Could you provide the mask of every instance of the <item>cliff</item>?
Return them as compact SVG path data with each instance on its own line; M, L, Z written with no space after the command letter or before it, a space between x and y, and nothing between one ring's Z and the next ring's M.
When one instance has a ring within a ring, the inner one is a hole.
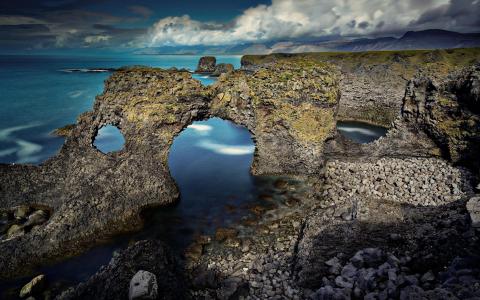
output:
M313 62L326 62L337 66L342 75L340 85L341 97L338 114L339 119L364 121L385 126L389 126L400 112L406 84L409 79L419 74L433 78L441 78L452 72L480 61L480 48L467 49L392 51L346 52L328 52L293 54L247 55L242 58L242 69L253 70L257 66L279 61L292 61L307 60Z

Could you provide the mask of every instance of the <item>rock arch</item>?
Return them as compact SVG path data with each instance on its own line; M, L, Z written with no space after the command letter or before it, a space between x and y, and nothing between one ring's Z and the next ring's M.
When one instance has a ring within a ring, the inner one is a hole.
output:
M35 262L40 262L57 257L75 254L100 236L134 229L142 223L138 213L146 206L169 204L178 198L178 191L170 175L167 162L169 150L175 136L194 121L217 117L245 126L252 134L257 147L252 168L253 174L318 174L322 164L324 141L335 134L335 118L339 95L337 74L333 67L322 63L296 62L267 65L253 72L236 71L221 75L215 85L204 87L189 72L140 67L120 69L106 81L104 92L96 98L93 110L81 115L58 155L39 166L0 165L0 209L33 202L48 205L54 212L49 222L35 233L0 243L2 278L21 272ZM107 157L90 146L99 128L106 124L115 124L122 129L125 139L124 150Z

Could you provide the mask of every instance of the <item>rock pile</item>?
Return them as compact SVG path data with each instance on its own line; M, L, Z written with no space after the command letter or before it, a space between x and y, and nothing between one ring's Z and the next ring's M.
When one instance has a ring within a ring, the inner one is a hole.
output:
M478 269L473 269L466 264L473 259L455 259L447 270L438 274L431 271L421 274L413 272L409 266L411 258L407 256L397 258L395 255L385 252L378 248L366 248L359 251L352 257L344 263L342 263L343 256L340 254L325 262L329 269L328 275L324 277L322 286L309 297L316 300L337 299L460 299L456 297L463 299L476 297L480 295L478 275Z
M0 212L0 239L10 239L24 235L26 233L36 229L39 226L45 223L49 218L49 213L45 210L40 209L36 210L32 207L24 205L12 209Z
M326 183L324 195L329 197L333 202L343 202L354 199L360 200L366 197L416 205L440 205L460 199L469 190L468 179L468 172L464 169L453 167L441 159L418 158L397 159L393 158L383 158L373 162L349 162L333 161L328 163L326 169Z

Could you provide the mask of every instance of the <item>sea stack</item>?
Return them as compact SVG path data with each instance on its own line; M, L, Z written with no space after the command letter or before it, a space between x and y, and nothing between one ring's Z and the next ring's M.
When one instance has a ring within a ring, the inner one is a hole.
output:
M215 71L216 63L216 58L212 56L205 56L200 58L197 68L195 72L198 73L211 73Z

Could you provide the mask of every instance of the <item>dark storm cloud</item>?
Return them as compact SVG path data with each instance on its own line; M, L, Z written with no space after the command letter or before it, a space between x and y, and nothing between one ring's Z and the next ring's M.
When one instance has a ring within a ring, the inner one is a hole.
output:
M0 2L0 48L22 45L21 48L34 48L135 47L173 45L218 45L251 42L252 43L293 39L300 40L324 39L334 37L371 36L401 34L408 30L420 30L434 28L466 32L480 31L480 0L326 0L253 0L231 1L218 0L201 3L196 0L179 0L172 2L124 0L120 1L108 0L5 0Z
M445 26L445 24L449 24L459 30L471 30L474 28L479 26L480 22L480 1L476 0L452 0L447 4L436 7L429 10L424 13L416 20L412 22L412 26L423 26L435 28Z
M117 47L128 46L145 34L147 25L135 25L153 13L148 7L136 5L130 7L121 14L112 9L93 9L91 5L100 5L113 1L101 0L59 0L41 1L20 0L16 1L0 1L0 26L8 26L8 31L3 27L0 38L0 47L11 48L13 44L20 45L25 49L35 48L56 47L80 48L85 47L105 47L112 46ZM12 43L15 38L19 42Z

